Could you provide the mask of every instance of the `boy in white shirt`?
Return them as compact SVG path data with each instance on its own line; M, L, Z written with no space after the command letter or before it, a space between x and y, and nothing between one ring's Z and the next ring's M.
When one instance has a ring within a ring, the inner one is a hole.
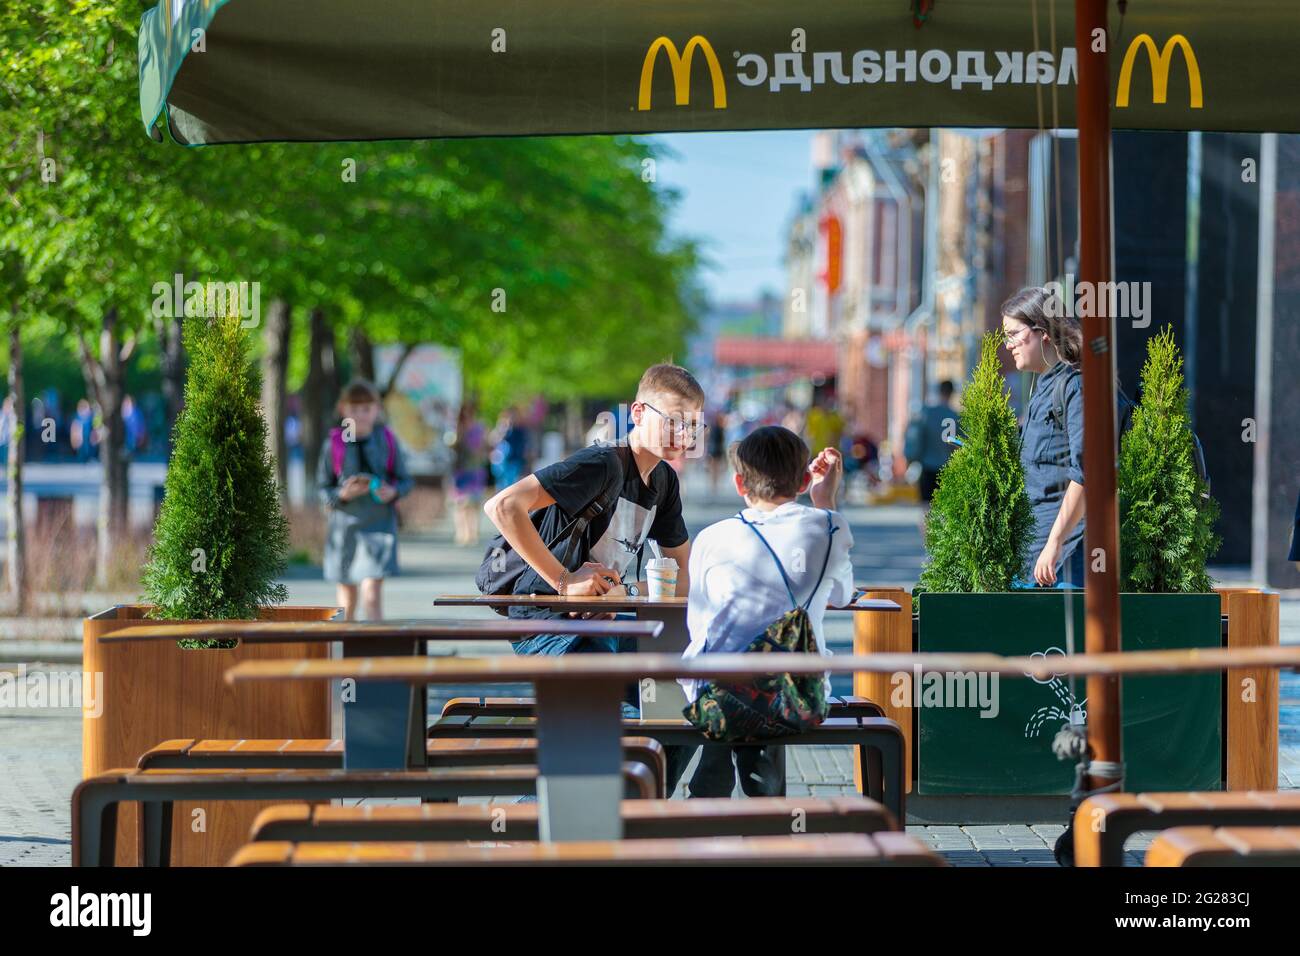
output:
M791 591L797 604L808 602L808 614L819 650L827 655L822 622L827 605L848 605L854 592L853 571L849 555L853 540L847 521L833 510L843 468L840 452L827 447L809 464L810 451L800 437L784 427L768 426L756 430L729 450L736 490L745 501L744 522L734 517L708 526L696 539L689 557L688 627L691 641L684 658L711 652L743 652L767 627L792 608ZM743 793L750 796L774 796L784 793L783 747L757 745L706 745L688 788L692 797L728 797L734 788L733 757ZM699 692L695 681L680 682L692 702ZM800 504L795 499L807 490L813 507Z

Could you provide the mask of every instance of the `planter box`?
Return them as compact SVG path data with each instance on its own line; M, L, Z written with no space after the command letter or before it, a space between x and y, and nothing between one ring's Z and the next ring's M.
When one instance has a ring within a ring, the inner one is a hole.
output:
M83 671L88 675L103 674L102 714L83 717L83 776L135 766L142 753L165 740L177 738L330 738L330 685L302 682L281 685L252 682L233 687L223 681L224 671L243 661L328 657L327 644L241 644L231 649L182 649L172 642L100 644L100 636L132 625L159 623L145 620L146 605L119 605L83 620ZM269 803L211 802L202 806L186 803L176 804L173 828L173 865L222 866L245 841L255 815ZM118 825L117 866L131 866L137 863L137 816L135 804L122 805ZM334 607L266 607L261 619L300 621L329 620L338 612ZM193 832L202 819L203 832Z
M1037 796L1068 794L1074 779L1073 763L1057 760L1050 750L1053 737L1079 703L1073 699L1068 679L1045 681L1004 677L987 703L956 699L951 693L932 702L923 693L918 715L918 794ZM1218 790L1223 787L1223 674L1121 678L1122 726L1126 791ZM1084 601L1082 592L1042 591L1000 594L922 594L919 604L918 651L980 651L1009 655L1065 653L1067 646L1067 606L1073 621L1073 647L1082 652L1084 641ZM1125 651L1221 646L1220 597L1210 594L1121 594L1122 642ZM1074 689L1080 699L1086 696L1086 679L1079 678ZM985 675L986 690L995 690L991 678Z
M1245 669L1228 671L1223 687L1223 730L1222 783L1228 790L1274 790L1278 785L1278 671ZM1254 588L1219 588L1217 592L1221 614L1226 623L1226 645L1232 648L1279 645L1279 594ZM919 622L909 615L861 614L854 618L854 653L907 653L918 649ZM909 792L917 792L915 766L920 712L907 701L892 699L894 687L888 674L855 674L852 692L877 702L901 726L907 741ZM877 588L868 590L869 597L884 597L907 607L912 595L903 588ZM976 619L976 626L991 634L1000 624ZM989 643L981 642L974 650L998 650L996 638ZM1057 596L1057 626L1063 638L1060 600ZM1082 631L1076 618L1076 646L1083 647ZM1020 593L1009 596L967 596L977 601L986 597L1027 597ZM1159 593L1151 598L1180 597ZM1131 777L1126 790L1135 790Z

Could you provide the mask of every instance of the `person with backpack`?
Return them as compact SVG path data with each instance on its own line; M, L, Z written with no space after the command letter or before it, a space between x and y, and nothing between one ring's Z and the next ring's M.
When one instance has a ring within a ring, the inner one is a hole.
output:
M685 458L707 427L701 420L705 394L695 378L683 367L662 364L650 367L642 377L629 413L634 427L621 441L591 445L502 489L484 504L484 511L500 533L489 545L475 583L483 593L598 595L645 580L642 571L646 542L653 538L664 557L675 559L678 567L677 594L686 595L689 536L683 517L678 478L668 461ZM632 641L547 634L513 643L516 653L556 655L575 652L615 652L634 649ZM512 607L510 617L558 617L565 613L549 609Z
M1001 307L1004 345L1011 354L1016 370L1036 373L1037 379L1026 408L1022 431L1021 461L1035 522L1034 532L1023 577L1041 587L1084 586L1084 532L1083 415L1081 363L1082 333L1078 320L1064 314L1064 307L1049 308L1049 290L1031 286L1010 297Z
M939 473L956 447L946 439L956 433L956 423L959 416L951 405L956 386L951 380L943 380L937 387L939 403L924 405L919 415L909 423L905 436L904 457L910 462L917 462L922 466L919 478L919 493L921 502L928 508L937 487Z
M366 620L382 620L382 579L398 574L396 501L414 487L399 444L392 430L382 422L381 395L373 384L357 378L343 388L337 407L341 425L331 429L319 457L317 469L318 494L328 511L323 573L326 580L336 582L338 601L348 621L356 618L358 595Z
M853 600L852 533L845 518L834 510L843 471L840 451L827 447L810 463L810 449L797 434L779 425L758 428L730 450L735 489L746 505L738 514L701 530L692 549L687 617L690 641L685 658L707 653L737 653L771 648L828 654L822 621L828 604L844 606ZM794 678L774 695L746 687L689 680L680 681L691 704L686 716L712 740L760 740L817 725L825 716L829 681L822 675L804 681ZM783 747L751 742L706 744L688 787L691 797L730 797L738 774L741 790L748 796L780 796L785 786ZM796 500L807 491L811 507Z

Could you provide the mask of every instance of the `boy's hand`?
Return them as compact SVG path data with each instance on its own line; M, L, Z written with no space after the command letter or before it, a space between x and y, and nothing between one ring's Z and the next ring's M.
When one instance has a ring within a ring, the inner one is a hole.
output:
M565 596L599 596L604 594L611 588L620 583L620 576L613 570L595 562L587 562L568 577L565 589Z
M813 476L809 488L809 495L814 506L833 510L842 474L842 457L839 451L831 448L825 448L816 457L810 465L808 471Z
M358 475L354 475L345 480L339 491L339 500L347 502L369 492L369 479Z
M392 485L385 483L379 487L376 493L377 496L382 503L391 503L397 496L396 488Z

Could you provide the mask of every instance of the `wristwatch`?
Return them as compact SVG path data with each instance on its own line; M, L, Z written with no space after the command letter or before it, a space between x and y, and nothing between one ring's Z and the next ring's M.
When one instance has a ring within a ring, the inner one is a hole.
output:
M639 596L639 588L635 583L626 584L626 592L628 596Z

